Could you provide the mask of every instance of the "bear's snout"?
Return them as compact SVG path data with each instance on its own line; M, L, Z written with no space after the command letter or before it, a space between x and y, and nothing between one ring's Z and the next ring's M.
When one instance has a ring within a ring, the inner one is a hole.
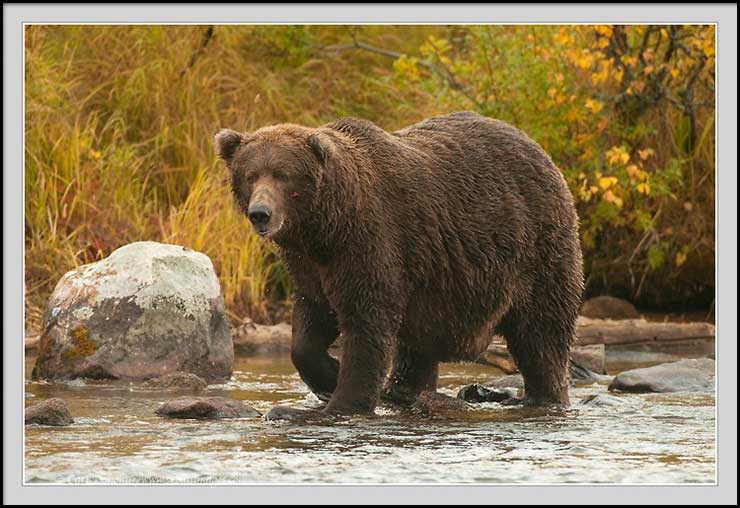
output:
M256 204L249 207L248 212L248 217L251 223L256 227L262 227L266 225L269 221L272 215L272 211L267 205L261 204Z

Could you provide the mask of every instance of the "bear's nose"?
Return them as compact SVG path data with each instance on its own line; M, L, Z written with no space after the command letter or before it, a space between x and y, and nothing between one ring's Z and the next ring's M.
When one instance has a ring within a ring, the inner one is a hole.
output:
M251 223L256 226L265 225L269 220L271 216L271 212L270 208L265 205L258 204L253 206L249 208L248 213L248 217Z

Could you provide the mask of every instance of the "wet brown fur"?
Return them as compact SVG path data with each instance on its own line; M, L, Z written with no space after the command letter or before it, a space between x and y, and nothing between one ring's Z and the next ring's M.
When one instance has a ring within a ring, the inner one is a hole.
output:
M520 131L502 122L466 112L434 117L390 134L368 121L345 118L315 129L288 124L265 128L247 135L224 130L217 135L216 150L231 170L234 195L246 213L256 187L264 190L285 220L271 238L277 243L295 285L293 360L301 376L313 391L330 399L326 412L334 413L372 412L383 389L394 400L412 401L421 391L436 389L438 362L473 360L487 347L494 332L503 335L524 377L526 398L535 403L568 403L567 366L583 284L577 219L572 197L561 174L541 148ZM326 352L341 331L346 340L341 365ZM251 184L245 180L254 171Z

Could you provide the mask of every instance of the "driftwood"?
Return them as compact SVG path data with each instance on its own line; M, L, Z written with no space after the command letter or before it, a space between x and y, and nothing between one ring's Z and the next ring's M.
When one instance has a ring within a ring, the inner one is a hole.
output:
M603 344L608 346L644 343L659 341L672 341L706 339L715 339L715 326L705 322L678 323L674 322L655 322L642 319L608 320L579 317L576 332L578 345Z
M704 322L679 323L671 322L655 322L642 319L616 320L608 320L579 317L576 331L578 347L596 344L603 344L607 346L694 340L715 340L715 326ZM251 354L267 352L289 352L291 338L291 327L287 322L272 326L262 325L249 322L236 329L232 335L235 351L239 354ZM499 362L501 370L508 371L512 369L505 346L497 340L489 349L492 362ZM39 334L28 334L25 339L25 351L31 352L39 348ZM496 356L505 360L496 360Z

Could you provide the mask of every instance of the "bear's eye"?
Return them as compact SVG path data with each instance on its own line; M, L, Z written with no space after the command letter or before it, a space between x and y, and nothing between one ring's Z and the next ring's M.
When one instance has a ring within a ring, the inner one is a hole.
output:
M249 184L253 184L256 182L257 178L257 174L253 172L252 173L248 173L246 176L246 182Z
M286 181L290 178L289 177L288 173L282 170L277 170L273 173L273 177L277 180L282 181Z

